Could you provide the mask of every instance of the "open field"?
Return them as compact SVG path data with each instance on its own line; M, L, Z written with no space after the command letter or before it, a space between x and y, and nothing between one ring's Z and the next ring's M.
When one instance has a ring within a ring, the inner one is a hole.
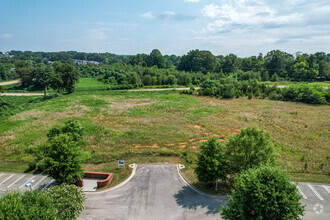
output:
M123 159L127 163L184 163L188 169L184 170L184 174L195 183L195 177L192 171L194 161L200 145L210 137L215 136L221 141L227 141L230 136L240 132L241 128L250 125L256 125L261 129L269 132L277 144L276 150L280 161L290 172L294 173L293 179L314 182L330 183L329 171L330 151L330 140L328 136L330 132L330 107L326 105L321 106L298 103L255 99L249 100L245 98L226 100L221 100L213 98L182 95L173 91L143 92L109 91L105 85L93 79L81 79L74 94L60 96L30 104L26 110L22 109L16 111L14 115L0 119L0 171L23 172L27 167L27 163L33 160L35 156L30 154L32 147L47 141L46 133L54 124L61 124L68 118L76 118L85 129L83 149L92 155L90 160L86 162L85 168L92 171L117 172L118 176L124 178L128 176L130 172L125 169L117 170L116 165L118 159ZM19 97L23 99L32 99L29 97Z

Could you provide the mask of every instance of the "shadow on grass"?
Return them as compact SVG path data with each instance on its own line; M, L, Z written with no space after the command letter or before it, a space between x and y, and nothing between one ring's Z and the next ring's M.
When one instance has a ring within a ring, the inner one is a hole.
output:
M215 214L220 214L221 205L225 206L227 200L226 196L220 196L217 198L212 198L204 196L198 193L191 189L191 187L187 186L183 186L181 190L176 194L174 196L178 205L184 208L195 210L203 208L207 209L206 215Z

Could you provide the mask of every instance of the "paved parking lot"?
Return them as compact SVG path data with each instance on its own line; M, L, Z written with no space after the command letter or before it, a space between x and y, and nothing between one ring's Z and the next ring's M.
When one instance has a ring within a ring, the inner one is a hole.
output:
M31 187L25 186L29 183L32 182L31 188L34 189L44 189L55 183L53 179L50 178L45 175L36 175L32 174L16 173L8 173L0 172L0 195L7 191L17 190L22 191L27 190Z
M302 196L303 198L301 201L302 204L306 205L305 210L305 215L302 219L330 219L330 186L328 185L323 184L305 183L298 183L297 187L299 192Z

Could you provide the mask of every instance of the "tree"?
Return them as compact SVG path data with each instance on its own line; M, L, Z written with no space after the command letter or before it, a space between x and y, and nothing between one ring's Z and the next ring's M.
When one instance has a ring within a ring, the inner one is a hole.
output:
M264 132L260 130L255 127L248 127L242 129L240 134L237 134L231 137L229 141L226 145L226 155L229 161L229 168L231 173L239 173L250 168L256 167L262 164L273 163L275 162L274 148L273 143L268 133Z
M318 70L316 70L312 68L310 68L308 63L304 61L300 62L298 62L293 65L292 68L292 76L294 80L299 81L306 81L314 79L318 74Z
M278 167L262 166L255 169L250 169L239 176L236 181L232 195L227 203L228 207L222 207L221 214L223 218L228 220L239 219L300 219L299 215L303 215L304 208L299 201L301 198L295 185L291 183L287 173Z
M52 198L53 198L53 204L54 206L57 210L57 218L60 219L71 219L73 220L77 218L82 210L84 209L84 205L83 204L86 199L86 198L81 188L74 185L62 184L63 185L54 186L45 190L43 194L47 195Z
M84 130L80 123L77 121L73 119L68 119L63 126L60 126L56 125L50 129L47 135L48 139L51 140L60 134L66 134L71 137L73 141L78 141L82 139L83 134Z
M201 51L197 49L196 50L192 50L187 53L187 55L184 55L181 59L178 69L181 70L192 72L197 72L199 71L204 73L205 74L208 72L213 72L215 69L217 63L216 58L210 51L203 50Z
M66 91L71 94L74 90L74 85L79 79L79 73L75 67L70 64L58 62L54 62L54 68L55 72L54 76L52 79L52 86L55 90L60 91Z
M268 71L264 71L262 74L262 81L269 81L269 75Z
M161 52L157 49L154 49L150 54L150 55L146 57L146 60L148 67L156 66L155 65L159 67L157 68L166 68L168 64L166 58L162 56Z
M284 73L286 66L287 62L285 53L279 50L274 50L269 52L268 52L264 58L265 62L266 69L267 69L270 75L271 76L276 73L280 74L280 77L283 71Z
M327 80L329 80L330 78L330 64L327 62L323 60L322 59L319 63L319 76Z
M278 77L277 73L274 73L271 78L270 81L275 82L279 81L279 77Z
M197 165L195 169L195 173L197 174L198 180L209 184L220 179L225 180L227 173L227 163L225 159L225 155L224 146L218 142L216 138L211 138L206 142L202 144L201 149L198 155L198 160Z
M59 183L74 183L78 180L82 178L83 174L82 162L84 158L84 154L81 150L77 143L73 141L72 137L67 134L59 134L50 140L48 152L44 162L45 170L48 175L53 178Z

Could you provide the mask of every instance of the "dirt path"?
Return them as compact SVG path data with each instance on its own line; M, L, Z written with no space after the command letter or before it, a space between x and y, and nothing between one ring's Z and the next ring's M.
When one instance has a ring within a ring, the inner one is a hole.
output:
M15 84L19 82L21 80L14 80L12 81L4 82L0 82L0 86L8 85L13 84Z
M190 88L158 88L154 89L138 89L126 90L129 91L159 91L174 90L190 90ZM199 87L194 88L197 90L198 90L201 88Z
M0 96L40 96L44 95L44 93L0 93Z

